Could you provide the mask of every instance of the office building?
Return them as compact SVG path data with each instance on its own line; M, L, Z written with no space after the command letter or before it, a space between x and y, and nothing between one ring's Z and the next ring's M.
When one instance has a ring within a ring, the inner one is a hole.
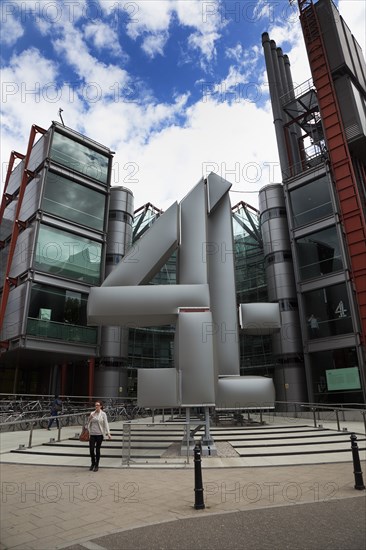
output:
M298 7L313 78L294 89L289 58L265 32L262 38L283 182L263 187L259 194L259 211L242 202L232 208L237 303L279 302L282 329L273 335L239 335L240 374L273 377L278 402L365 403L366 381L365 351L366 333L366 70L362 50L331 0L298 0ZM113 153L107 148L55 122L48 131L33 126L26 155L12 154L1 209L1 304L0 308L2 392L59 393L90 395L136 396L137 368L173 367L174 329L169 326L131 329L87 327L86 306L90 286L98 286L162 212L150 202L134 213L132 192L122 187L110 187ZM150 284L176 284L176 257L174 253Z
M288 365L283 368L285 388L289 388L293 382L302 386L305 372L308 397L311 402L365 402L366 274L366 226L365 222L366 172L366 68L361 49L334 4L329 0L299 0L300 17L312 75L312 79L293 89L289 59L270 37L264 32L262 40L266 63L283 184L266 187L259 192L263 239L268 241L271 266L267 266L268 287L277 287L272 299L289 300L288 307L293 312L292 325L301 332L296 379L287 379ZM303 355L304 370L300 367ZM290 340L296 339L291 333Z
M95 327L88 327L86 321L86 307L90 286L100 284L111 265L123 256L125 247L131 245L133 202L130 191L119 188L111 190L110 183L113 153L106 147L54 121L47 131L36 126L32 126L26 155L12 152L1 207L1 300L0 311L1 333L1 364L2 392L45 394L54 392L80 394L93 393L95 358L112 354L110 329L104 330L104 344L101 348L101 335ZM107 364L110 357L103 357Z

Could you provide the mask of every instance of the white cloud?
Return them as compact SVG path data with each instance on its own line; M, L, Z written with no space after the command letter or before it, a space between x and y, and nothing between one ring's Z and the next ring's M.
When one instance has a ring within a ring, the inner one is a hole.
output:
M118 149L122 152L130 143L134 143L138 147L145 147L152 138L154 134L161 132L163 128L174 123L176 116L183 114L187 100L187 94L176 98L175 102L171 104L157 103L140 104L125 102L116 102L108 103L99 102L89 108L88 115L85 119L85 130L89 136L93 136L93 132L97 132L98 137L96 139L114 149Z
M234 190L241 192L232 194L232 203L244 200L257 207L257 192L262 186L279 180L278 160L274 129L268 109L259 109L255 104L243 103L230 105L213 101L200 101L188 109L186 122L183 128L173 124L154 133L145 144L137 140L129 140L117 145L115 159L115 174L114 184L126 186L134 192L136 208L147 202L152 202L165 210L174 200L181 200L193 185L204 175L213 171L232 182Z
M184 1L180 0L155 0L143 1L139 0L133 3L135 9L127 26L127 33L133 40L143 36L142 48L150 58L158 54L163 55L164 47L169 37L169 30L175 17L180 25L194 29L188 37L187 43L190 48L199 51L201 58L201 67L212 60L215 54L215 43L220 37L219 29L224 25L220 17L219 12L215 10L209 17L204 17L204 4L199 0Z
M145 1L138 0L133 3L135 7L135 11L127 25L127 34L133 39L135 39L141 35L147 33L159 33L168 30L171 21L172 9L172 0L153 0Z
M246 96L240 95L229 104L216 101L215 96L202 98L187 109L188 94L176 98L170 103L160 103L145 96L138 103L123 101L117 91L131 84L131 77L118 65L107 65L91 54L85 42L85 36L98 48L113 47L113 28L89 19L83 30L73 27L67 18L49 25L43 20L44 32L51 33L57 54L72 67L85 86L74 89L66 84L58 88L55 83L61 78L58 67L34 48L13 57L3 71L3 80L9 86L2 114L3 129L2 146L4 152L14 149L24 152L31 125L35 123L47 129L57 117L58 108L62 106L65 124L116 150L113 184L129 187L134 192L136 208L149 201L165 209L176 199L180 200L201 177L211 170L216 172L233 183L233 189L241 193L231 193L232 204L242 200L257 207L257 191L264 185L280 181L278 157L270 103L252 104ZM173 19L191 30L190 46L204 52L204 61L213 58L222 23L215 14L203 21L199 2L149 1L132 3L139 8L129 22L130 37L138 39L148 55L164 54L164 48ZM268 29L270 36L290 57L294 82L298 84L310 76L301 30L298 22L279 20L275 16ZM264 85L267 79L264 71L261 45L246 49L239 44L225 53L233 62L221 83L228 91L237 84L246 83L250 78ZM95 82L105 94L88 103L86 84ZM261 15L268 23L268 2L259 6L262 10ZM353 31L353 24L342 8L345 1L341 0L341 13ZM109 1L109 17L114 12Z
M69 24L65 24L61 30L61 37L53 41L56 52L60 55L65 56L67 62L75 71L79 78L83 79L85 85L89 86L89 96L92 102L97 101L102 97L114 95L117 87L127 85L129 79L127 72L116 65L108 65L100 61L91 55L85 43L81 32Z
M343 18L361 47L363 51L364 56L366 56L366 3L362 0L339 0L338 5L340 14Z
M119 42L118 36L115 30L108 25L100 21L96 22L90 23L84 27L84 34L86 38L92 41L95 47L99 50L105 49L117 56L122 56L123 52Z
M189 46L200 51L200 52L203 57L200 64L203 69L205 68L208 63L212 61L215 56L216 51L215 46L216 41L221 37L217 32L203 33L198 31L189 35L188 42Z
M299 21L294 22L288 21L284 24L280 24L277 22L269 27L268 31L270 39L275 41L278 47L283 48L283 53L288 55L290 62L293 81L295 87L300 84L311 78L311 74L306 49L303 38L301 26Z
M166 32L160 32L155 34L150 34L144 38L141 46L143 50L150 58L154 58L157 54L164 55L164 47L170 35Z
M6 31L0 32L0 42L9 46L13 46L17 41L24 34L24 30L21 24L15 17L10 14L5 15L3 11L5 6L3 4L2 15L2 22L5 23L6 21Z
M31 127L34 123L47 130L53 120L58 120L58 107L69 105L65 111L65 121L69 126L76 127L81 125L83 117L83 105L78 96L70 91L67 86L59 87L55 84L58 77L58 68L56 64L43 56L36 48L30 48L22 52L19 56L13 55L8 64L2 68L2 89L3 93L1 108L2 132L1 136L2 154L2 180L3 182L10 151L15 150L21 153L25 153Z

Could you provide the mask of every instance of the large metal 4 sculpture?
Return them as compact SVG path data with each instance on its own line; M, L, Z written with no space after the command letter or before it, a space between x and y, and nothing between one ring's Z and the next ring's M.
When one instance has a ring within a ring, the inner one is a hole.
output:
M201 180L178 205L176 201L151 227L131 249L99 288L92 288L88 302L88 323L92 325L115 325L141 327L172 325L176 327L174 344L175 368L138 369L138 402L141 406L161 408L182 407L214 407L222 409L270 408L274 406L274 388L272 379L255 376L240 376L239 345L239 317L242 330L252 334L267 334L280 328L279 304L241 304L238 311L236 300L232 219L229 195L230 183L212 173L206 178ZM158 272L176 250L177 252L177 285L147 285Z

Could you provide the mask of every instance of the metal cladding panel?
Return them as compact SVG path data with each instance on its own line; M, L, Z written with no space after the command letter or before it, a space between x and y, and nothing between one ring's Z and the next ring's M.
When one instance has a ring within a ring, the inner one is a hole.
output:
M17 206L17 200L13 200L7 206L4 211L3 219L0 226L0 241L4 240L12 234L13 229L13 225L15 218L15 214Z
M110 357L119 358L121 354L121 344L120 340L121 332L121 326L109 326L107 327L102 327L101 349L100 353L101 357Z
M124 370L118 367L103 366L102 368L96 368L94 374L94 394L99 395L113 397L122 397L127 396L128 380L128 374L127 369Z
M167 261L178 245L179 239L178 214L178 205L176 202L165 212L164 212L146 232L130 249L123 259L106 279L103 283L103 287L130 285L130 286L144 284L150 281L153 277Z
M269 300L277 300L289 298L296 299L296 290L293 269L292 265L288 262L284 262L282 263L275 263L267 268L267 280L268 296Z
M223 377L218 379L218 392L216 405L216 409L227 409L231 410L236 409L263 409L274 408L275 396L275 389L272 379L258 376L244 376L242 377Z
M86 358L95 357L96 355L96 346L93 346L85 344L79 344L70 342L54 341L51 340L27 337L24 347L28 349L61 354L62 357L76 355Z
M208 214L211 214L215 207L226 193L230 190L232 184L227 181L223 178L213 173L210 173L207 178L207 184Z
M28 184L25 191L21 207L19 218L21 221L25 221L29 219L40 207L42 187L42 180L44 175L44 171L40 172L42 173L36 175Z
M273 335L272 341L273 345L273 353L276 355L282 355L297 354L302 348L302 343L300 326L298 314L298 310L294 311L281 311L281 328L279 332Z
M32 149L29 160L28 166L28 170L34 171L41 165L44 160L48 155L49 146L51 133L52 132L48 131L37 140Z
M87 311L88 324L95 325L112 325L121 326L130 325L142 327L147 326L156 326L175 323L179 307L209 307L210 299L208 285L139 285L141 286L111 287L94 287L90 289Z
M9 275L11 277L16 277L20 275L30 268L33 262L33 255L35 247L34 243L35 231L35 225L33 224L20 233L18 237L10 270Z
M25 307L27 288L27 284L23 284L10 290L9 296L0 338L2 340L8 340L20 336L22 333L23 319L27 317L27 312L25 311Z
M138 393L137 402L139 407L159 408L163 407L168 408L180 406L178 395L178 374L175 368L155 368L153 369L138 369Z
M9 246L6 246L6 247L2 249L0 247L0 289L4 284L4 279L6 271L7 262L9 253Z
M218 375L240 375L240 354L239 347L238 326L234 256L234 249L231 207L228 192L208 218L208 234L207 257L209 268L209 279L211 302L211 307L214 323L212 331L216 347Z
M366 152L366 115L365 100L362 98L360 93L352 83L350 78L346 75L344 75L336 80L334 83L341 112L342 119L346 135L348 141L363 140L363 151Z
M290 242L288 229L286 219L282 218L274 218L263 223L261 230L263 242L264 252L265 256L274 252L279 251L285 251L290 250Z
M285 207L284 191L283 187L280 183L275 185L269 185L263 188L259 192L259 209L261 213L269 209L277 207Z
M360 45L358 44L344 20L331 0L324 0L321 2L316 2L315 7L319 20L321 26L323 39L331 72L339 72L346 67L351 72L353 76L359 83L366 93L366 69L365 62Z
M280 330L281 326L281 320L279 307L279 303L247 303L245 304L240 304L239 309L239 313L240 325L242 329L246 334L255 335L265 335L273 333Z
M110 210L118 210L129 213L133 216L134 204L134 198L132 193L129 189L122 187L111 187L110 192Z
M7 189L7 193L11 195L16 192L19 188L21 183L24 169L24 165L25 163L23 159L13 170L10 176Z
M200 405L213 406L215 403L215 387L216 383L214 343L212 338L204 338L204 327L213 323L211 312L181 312L178 317L175 336L175 364L181 374L181 402L182 406L202 406Z
M277 401L281 402L285 402L285 401L294 403L296 402L301 403L308 402L307 388L304 366L298 363L291 363L291 360L288 360L285 367L277 365L274 373L274 377L277 394L276 397Z
M181 229L180 242L180 246L178 250L177 265L177 281L181 284L204 284L208 282L208 269L206 257L207 233L207 204L206 187L202 179L180 203L180 225Z
M132 228L126 224L122 224L109 224L108 236L107 243L107 254L117 254L124 255L127 249L131 246L132 234Z

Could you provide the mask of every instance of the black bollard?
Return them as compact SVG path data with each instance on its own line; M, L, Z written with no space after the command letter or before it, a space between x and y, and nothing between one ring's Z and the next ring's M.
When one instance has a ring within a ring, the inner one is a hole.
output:
M355 484L354 488L358 490L364 490L365 486L363 480L359 455L359 451L357 443L357 437L353 432L350 437L354 469Z
M197 442L194 449L194 457L195 479L195 502L194 509L204 509L205 507L203 496L203 485L202 481L201 460L201 448Z

